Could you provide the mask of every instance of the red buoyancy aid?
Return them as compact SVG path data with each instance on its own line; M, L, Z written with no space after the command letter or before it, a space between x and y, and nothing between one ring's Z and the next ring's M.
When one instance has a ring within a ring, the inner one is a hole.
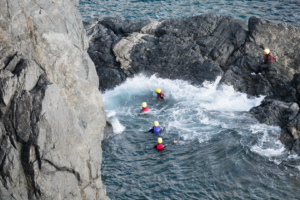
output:
M163 150L164 148L163 149L163 144L157 144L156 146L157 150Z
M141 108L140 112L144 112L149 111L149 108L147 107L142 109Z
M273 61L273 57L271 53L267 54L266 54L264 58L265 63L267 60L267 56L270 55L271 59L269 61L271 64Z
M165 95L162 91L158 94L157 95L158 99L161 99L161 96L165 97Z

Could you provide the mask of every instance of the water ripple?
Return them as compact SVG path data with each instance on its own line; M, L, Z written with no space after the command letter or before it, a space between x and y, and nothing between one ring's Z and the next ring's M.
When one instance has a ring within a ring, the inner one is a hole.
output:
M246 22L250 16L256 16L262 17L279 22L284 22L300 27L300 2L296 0L222 0L80 0L79 9L83 17L84 21L97 17L118 17L124 19L147 20L153 20L169 18L179 18L199 15L202 14L218 14L232 17Z

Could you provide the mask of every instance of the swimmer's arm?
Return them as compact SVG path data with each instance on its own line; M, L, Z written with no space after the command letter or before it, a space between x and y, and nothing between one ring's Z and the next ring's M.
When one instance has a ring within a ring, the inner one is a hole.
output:
M178 142L174 140L172 143L168 144L164 144L163 147L164 147L175 144Z
M148 131L147 131L143 133L153 132L153 128Z

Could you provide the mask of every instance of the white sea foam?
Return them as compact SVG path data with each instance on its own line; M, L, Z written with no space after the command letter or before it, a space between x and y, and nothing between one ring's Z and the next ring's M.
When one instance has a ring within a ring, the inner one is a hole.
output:
M222 86L221 90L216 89L221 78L222 77L218 77L214 83L204 82L202 87L197 87L190 84L186 81L178 80L173 80L158 78L154 75L149 78L143 75L138 75L133 78L129 78L126 82L112 90L106 92L103 96L105 103L106 107L110 108L112 103L115 108L115 101L114 97L121 96L124 98L129 99L148 93L152 93L155 97L155 89L158 87L163 90L168 98L172 98L176 100L185 102L187 107L199 107L204 108L208 110L213 110L240 111L249 111L253 106L257 106L263 100L264 96L257 98L256 97L251 99L247 98L247 95L243 93L237 92L230 86Z
M107 112L107 117L109 118L116 115L116 111L112 110Z
M154 120L158 120L168 127L168 134L177 133L181 138L177 138L185 143L197 139L200 143L209 141L214 135L218 134L225 129L238 129L239 134L252 134L257 135L256 143L250 145L250 150L262 156L274 157L280 155L285 151L284 147L278 139L280 128L260 124L252 117L242 112L249 111L252 107L260 104L264 97L256 97L248 98L246 94L234 91L233 87L224 85L220 86L219 84L221 77L218 77L215 82L205 82L200 86L193 86L186 81L178 80L173 80L158 78L154 75L149 78L143 75L138 75L133 78L128 78L125 83L118 86L113 90L108 91L103 94L103 98L114 128L114 133L119 133L125 130L125 127L119 123L117 117L123 116L122 120L128 120L128 124L135 124L137 119L142 120L140 123L145 125L136 124L138 129L144 130L149 129ZM143 101L146 101L151 111L147 117L140 119L137 114ZM157 103L155 89L160 87L166 95L166 101L163 103Z
M279 156L287 152L284 146L280 141L278 138L279 138L280 131L280 127L274 126L269 126L262 124L255 124L250 127L250 131L258 137L257 142L255 145L250 148L251 151L256 153L262 156L269 157L274 157ZM278 164L282 161L280 160L276 160L275 158L274 163Z
M269 157L278 156L282 155L285 151L285 150L284 146L281 146L281 147L277 149L271 148L266 148L264 149L257 145L255 145L251 148L251 152L252 151L263 156Z
M116 117L114 117L110 119L111 123L113 127L114 133L118 133L116 134L122 133L125 129L125 128L119 121Z

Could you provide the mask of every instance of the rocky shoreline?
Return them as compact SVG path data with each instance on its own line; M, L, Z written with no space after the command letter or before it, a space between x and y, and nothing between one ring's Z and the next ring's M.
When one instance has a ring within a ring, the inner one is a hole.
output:
M283 129L280 139L292 153L299 153L300 116L299 111L300 78L298 73L300 72L300 29L284 23L276 23L257 17L250 17L248 24L232 18L218 15L201 15L182 19L170 19L155 21L142 21L138 22L116 18L105 18L93 19L84 23L89 40L89 47L88 52L95 65L99 78L100 91L111 89L125 81L127 77L132 77L136 74L141 73L148 75L156 74L160 77L165 78L186 80L195 85L201 85L205 80L212 81L218 76L222 76L220 84L232 85L235 90L255 96L263 95L267 96L260 106L251 109L250 112L262 123L270 125L278 125ZM270 49L275 61L274 67L260 75L254 76L250 75L260 64L263 60L263 51L266 47Z

